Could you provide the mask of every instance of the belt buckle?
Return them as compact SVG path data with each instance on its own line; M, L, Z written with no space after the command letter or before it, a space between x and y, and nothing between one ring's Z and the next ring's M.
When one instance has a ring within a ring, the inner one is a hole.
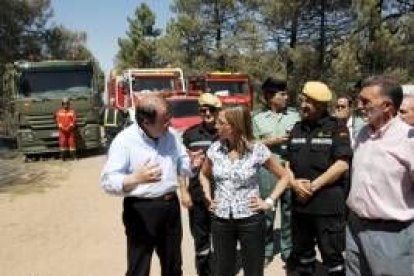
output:
M162 196L162 200L167 201L168 201L174 198L174 193L168 193Z

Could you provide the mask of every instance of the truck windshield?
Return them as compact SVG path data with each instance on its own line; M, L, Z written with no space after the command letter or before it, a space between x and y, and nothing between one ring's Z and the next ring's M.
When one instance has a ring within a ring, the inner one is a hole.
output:
M24 72L21 79L20 86L21 96L27 97L38 96L46 96L60 94L64 94L67 96L80 94L84 94L87 89L88 91L91 87L92 72L89 70L66 70L64 71L46 71Z
M249 86L248 88L248 83L244 81L208 81L207 84L207 88L209 92L220 96L231 96L244 95L248 94Z
M192 100L188 99L183 99L181 100L167 100L170 104L173 118L180 118L198 116L199 114L199 108L197 99Z
M171 91L176 90L175 87L175 80L176 79L167 77L161 78L158 77L154 78L137 78L139 77L132 79L132 90L136 92L145 91Z

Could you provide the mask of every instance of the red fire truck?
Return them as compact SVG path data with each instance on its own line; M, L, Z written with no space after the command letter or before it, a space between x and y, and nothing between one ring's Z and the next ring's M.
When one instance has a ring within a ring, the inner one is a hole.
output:
M125 90L122 76L117 74L115 70L112 70L110 74L109 78L107 82L106 98L106 102L109 106L113 98L114 102L113 106L120 110L124 110L130 106L130 101L128 95L126 95L126 90Z
M215 72L200 76L193 76L188 79L189 87L190 92L198 91L203 92L208 92L219 96L224 106L239 105L245 105L252 109L253 103L253 90L248 77L246 74L225 72Z
M135 120L135 107L140 96L153 93L160 94L165 97L172 107L172 117L171 121L172 127L181 132L195 124L199 123L201 120L198 113L198 95L187 95L183 74L181 68L155 68L153 69L126 69L118 76L112 76L111 78L109 91L114 91L114 93L108 92L109 97L114 94L116 101L116 107L122 109L126 108L129 114L129 118L131 122Z

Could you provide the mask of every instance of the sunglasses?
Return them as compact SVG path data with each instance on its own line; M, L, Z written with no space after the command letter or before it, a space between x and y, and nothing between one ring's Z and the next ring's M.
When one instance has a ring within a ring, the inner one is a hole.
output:
M199 111L201 114L206 114L207 112L212 113L216 112L217 110L217 108L213 107L201 107L200 106Z

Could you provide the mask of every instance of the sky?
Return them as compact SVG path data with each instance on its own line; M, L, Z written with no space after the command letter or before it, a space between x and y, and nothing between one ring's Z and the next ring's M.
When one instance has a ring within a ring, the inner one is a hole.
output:
M54 25L62 25L74 31L82 31L87 33L87 45L99 62L105 73L108 73L110 69L114 67L114 61L118 48L117 41L119 37L126 37L126 32L128 28L127 16L133 18L136 7L143 3L147 4L156 16L156 25L158 28L165 29L166 23L172 16L169 6L171 5L171 0L80 0L51 0L51 4L54 14L50 21Z

